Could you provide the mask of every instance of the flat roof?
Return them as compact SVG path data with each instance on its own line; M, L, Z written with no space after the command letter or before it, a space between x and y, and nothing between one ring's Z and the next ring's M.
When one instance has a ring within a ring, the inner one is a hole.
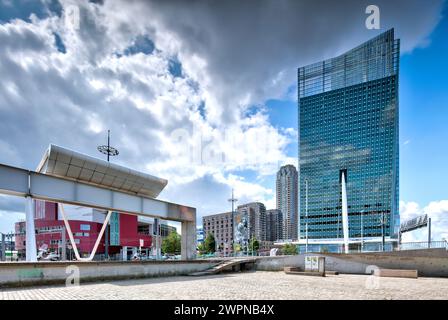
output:
M134 194L155 198L157 197L167 184L167 180L115 164L62 147L50 144L36 170L37 172L53 176L66 178Z

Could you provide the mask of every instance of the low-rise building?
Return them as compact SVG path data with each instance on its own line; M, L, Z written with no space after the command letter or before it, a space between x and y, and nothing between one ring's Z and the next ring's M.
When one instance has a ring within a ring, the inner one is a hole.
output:
M216 251L224 254L225 255L231 254L233 251L232 247L233 241L233 221L231 212L225 212L227 213L222 213L206 216L203 217L203 225L204 241L209 233L213 235L215 239L216 245Z

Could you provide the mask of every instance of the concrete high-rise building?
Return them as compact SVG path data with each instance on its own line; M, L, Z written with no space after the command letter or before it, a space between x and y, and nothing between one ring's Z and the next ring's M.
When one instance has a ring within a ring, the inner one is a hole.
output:
M370 247L377 250L381 247L383 235L388 243L394 241L399 227L398 198L399 193L398 176L399 153L398 136L398 84L400 44L399 40L394 38L394 30L391 29L338 57L298 68L299 107L299 164L300 186L300 243L305 244L307 234L310 244L324 245L331 251L341 247L341 243L357 250Z
M233 221L231 212L222 213L206 216L203 217L203 227L204 241L209 233L213 235L215 239L216 245L216 250L223 253L225 255L229 254L233 252L232 246L233 238Z
M270 210L266 210L266 240L269 241L277 241L283 239L283 218L281 210L277 209L272 209Z
M237 243L244 249L252 237L255 237L259 242L266 241L266 209L264 204L259 202L253 202L247 204L241 205L237 207L237 212L235 213L234 230L234 238L236 243Z
M287 240L298 240L298 173L296 169L293 165L286 165L281 167L277 173L276 184L276 204L278 209L283 213L282 222L283 224L282 239Z

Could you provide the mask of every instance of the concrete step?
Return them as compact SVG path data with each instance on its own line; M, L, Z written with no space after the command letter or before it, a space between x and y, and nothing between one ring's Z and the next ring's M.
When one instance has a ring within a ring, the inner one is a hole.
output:
M302 275L307 276L316 276L325 277L325 273L321 272L302 271L301 271L285 271L286 274Z
M410 278L418 278L418 270L414 270L396 269L375 269L374 271L374 275L380 277L391 277Z
M306 275L313 276L325 276L325 272L304 271L299 267L284 267L284 272L287 274Z
M284 271L287 272L297 272L304 271L301 268L297 267L284 267Z
M204 271L200 271L202 272L197 272L189 274L187 275L192 276L203 276L210 275L214 274L214 272Z
M214 266L207 270L196 272L189 274L191 276L200 276L216 274L222 271L226 268L228 267L237 265L241 263L248 263L253 262L253 259L234 259L236 260L232 260L224 261L219 264Z
M325 273L327 275L339 275L339 272L337 271L326 270Z

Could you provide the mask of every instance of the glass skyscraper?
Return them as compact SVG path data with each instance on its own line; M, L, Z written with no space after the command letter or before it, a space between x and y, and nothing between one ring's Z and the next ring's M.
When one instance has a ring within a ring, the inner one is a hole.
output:
M400 43L398 39L394 39L394 30L391 29L338 57L298 68L299 138L300 242L308 235L309 240L326 240L328 244L338 244L343 237L341 176L343 171L345 177L347 197L349 235L352 249L362 239L367 241L386 237L389 241L396 238L399 226L398 198L399 194L398 95L399 51Z

